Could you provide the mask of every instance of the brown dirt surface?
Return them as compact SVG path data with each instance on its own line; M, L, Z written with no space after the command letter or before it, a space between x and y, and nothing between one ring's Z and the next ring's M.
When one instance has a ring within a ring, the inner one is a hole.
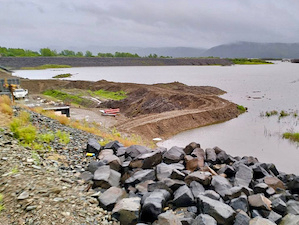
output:
M22 80L22 86L30 91L30 93L40 93L47 89L91 90L93 91L101 89L109 91L125 91L128 97L120 101L110 100L105 101L100 104L99 108L120 108L122 119L116 120L113 118L109 118L107 124L109 127L114 126L121 131L128 133L136 133L148 139L156 137L161 137L165 138L183 131L215 123L222 122L236 117L240 114L235 104L223 99L218 96L226 92L216 87L204 86L190 86L177 82L151 85L130 83L119 83L102 80L96 82L84 81L50 80ZM96 118L95 112L99 115L97 109L92 113L86 110L84 114L92 118Z

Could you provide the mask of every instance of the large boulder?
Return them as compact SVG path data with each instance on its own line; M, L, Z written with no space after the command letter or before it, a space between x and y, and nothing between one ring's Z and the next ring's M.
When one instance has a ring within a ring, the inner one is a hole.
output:
M203 196L204 195L199 195L198 198L198 208L201 213L208 214L214 218L217 222L219 224L221 224L228 225L233 223L235 216L235 211L228 205L219 201L211 199L211 198Z
M100 167L104 165L105 165L105 163L101 161L91 161L88 165L86 169L88 171L92 173L93 175L95 171Z
M267 219L260 217L256 217L252 219L251 219L249 223L251 225L276 225L275 223Z
M240 210L238 210L236 216L235 215L235 220L233 225L249 225L250 219L250 218L244 211Z
M214 149L210 148L208 148L205 150L206 154L206 159L208 162L215 163L217 159L217 156Z
M180 221L179 217L174 214L172 210L169 210L164 213L162 213L158 216L158 220L154 223L152 224L155 225L182 225L182 223Z
M287 203L287 213L290 213L295 215L299 215L299 202L294 200L289 200Z
M93 138L89 138L88 141L87 145L86 152L91 153L95 153L96 157L98 155L102 148L98 141L97 140Z
M263 195L261 194L257 194L249 196L248 195L248 200L249 204L251 207L265 210L269 210L270 212L271 208L271 201Z
M248 187L251 182L253 177L253 173L252 169L244 164L241 163L239 166L235 175L235 181L234 185L237 186L244 186Z
M94 172L94 176L93 179L95 187L101 187L105 189L107 189L111 187L112 186L118 186L119 184L120 179L121 175L120 173L114 170L110 169L110 167L108 166L101 166Z
M102 207L107 210L112 210L114 206L117 202L118 201L123 198L126 197L127 194L125 190L121 188L115 187L110 187L110 188L100 195L98 199L101 207Z
M136 168L150 169L157 165L161 163L162 159L162 153L158 151L155 152L145 153L138 156L133 160L131 162L129 167Z
M148 180L154 180L156 179L155 172L153 169L149 169L145 170L141 170L134 173L131 177L124 181L126 185L131 185L133 186L138 183Z
M249 209L249 207L248 200L246 195L242 195L239 197L231 200L230 205L233 209L237 211L238 209L243 211L247 213Z
M183 185L185 186L182 186L175 191L174 194L173 204L177 207L185 207L189 206L194 205L194 197L191 191L187 186L188 185Z
M194 181L192 181L189 186L190 186L191 190L192 193L195 198L200 194L203 194L205 191L205 187L204 189L203 185L198 182Z
M196 172L191 173L185 178L185 182L189 185L192 181L196 181L200 183L205 186L210 185L212 177L212 174L209 172L196 171Z
M220 197L226 197L227 195L231 195L231 190L232 186L230 182L225 178L221 176L217 175L219 176L213 176L211 183L212 186L216 192L222 196Z
M192 172L199 169L204 166L204 158L200 158L189 156L191 155L186 155L184 158L185 163L186 167L186 169Z
M113 141L108 143L104 146L104 149L113 149L114 153L115 153L117 152L119 148L124 147L123 144L122 144L117 141Z
M193 142L190 143L190 144L186 146L183 150L184 151L186 155L190 155L194 149L199 148L200 148L200 144Z
M140 220L147 222L151 222L155 221L158 217L158 215L162 213L163 207L164 207L166 202L170 197L170 193L165 190L157 189L153 192L149 192L143 196L143 201L140 218L142 219Z
M141 154L144 154L149 152L151 151L147 148L143 146L139 145L133 145L129 147L126 150L126 155L131 157L133 159Z
M133 197L131 198L124 198L117 202L115 206L112 211L112 216L118 220L123 225L129 225L136 224L138 220L139 216L139 212L141 207L140 201L142 200L138 197Z
M179 170L179 171L184 169L184 166L181 164L177 163L171 164L161 163L156 166L157 179L160 180L162 180L166 178L170 178L171 174L172 174L173 170Z
M287 214L288 215L284 216L279 224L280 225L298 225L299 223L299 215Z
M217 222L214 218L207 214L199 214L194 220L192 224L190 225L217 225Z
M185 155L185 153L182 148L175 146L171 148L163 154L163 161L168 164L175 163L176 163L183 159Z
M273 188L276 192L279 188L280 189L284 190L285 189L285 185L284 184L281 180L276 177L266 177L265 176L264 181L268 186Z

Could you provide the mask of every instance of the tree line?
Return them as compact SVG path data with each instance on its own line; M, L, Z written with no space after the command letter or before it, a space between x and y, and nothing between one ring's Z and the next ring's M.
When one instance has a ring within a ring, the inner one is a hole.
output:
M142 58L138 54L134 54L126 52L122 52L108 53L100 53L100 51L97 55L93 55L93 53L92 52L88 50L84 53L80 51L76 52L71 50L63 50L59 52L55 50L51 50L50 48L42 48L38 51L26 50L27 49L17 48L11 48L1 47L0 45L0 57L37 57L41 56L48 57L55 57L59 56L70 57L125 57L138 58ZM147 56L144 57L149 58L170 58L172 57L166 56L159 56L156 54L151 54Z

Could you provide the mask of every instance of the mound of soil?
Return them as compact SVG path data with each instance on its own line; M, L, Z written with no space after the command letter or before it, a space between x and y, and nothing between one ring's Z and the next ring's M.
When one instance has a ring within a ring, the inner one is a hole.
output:
M62 89L96 90L103 89L109 91L125 91L128 97L120 101L108 100L103 102L97 107L104 108L120 108L121 114L125 116L125 121L121 120L116 126L119 130L130 133L133 132L140 134L146 138L150 139L155 136L168 137L184 130L190 129L235 118L239 114L236 105L217 96L226 93L219 88L207 86L190 86L177 82L162 84L147 85L145 84L123 83L110 82L103 80L95 82L85 81L47 80L22 80L22 86L30 91L30 93L40 93L48 89ZM184 125L180 125L181 121L185 121Z

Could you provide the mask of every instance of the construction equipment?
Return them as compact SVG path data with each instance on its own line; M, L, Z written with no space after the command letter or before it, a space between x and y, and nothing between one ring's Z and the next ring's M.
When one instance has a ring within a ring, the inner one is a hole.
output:
M2 88L3 86L2 90L5 94L8 90L11 95L14 103L15 98L14 93L14 92L19 86L19 79L9 79L5 78L4 80L1 80Z

